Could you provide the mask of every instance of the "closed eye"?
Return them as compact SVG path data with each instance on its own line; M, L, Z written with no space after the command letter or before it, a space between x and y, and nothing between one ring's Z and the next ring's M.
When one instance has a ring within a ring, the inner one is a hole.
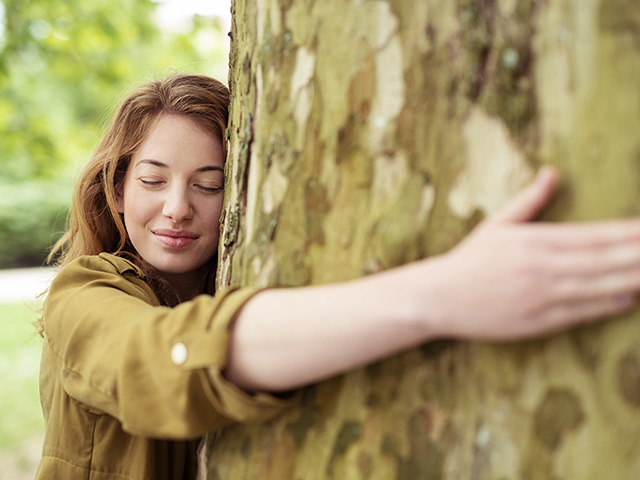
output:
M195 184L194 186L202 191L206 193L217 193L222 191L223 187L214 186L210 186L199 184Z
M143 178L139 178L139 180L143 185L148 186L158 186L164 183L164 181L155 179L147 178L141 177Z

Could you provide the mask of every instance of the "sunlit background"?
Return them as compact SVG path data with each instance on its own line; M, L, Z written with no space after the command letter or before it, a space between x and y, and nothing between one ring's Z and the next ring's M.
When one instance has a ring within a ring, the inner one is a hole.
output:
M211 75L227 82L230 0L0 0L0 292L0 460L0 479L32 479L41 448L43 425L37 390L37 379L41 340L33 336L33 325L40 302L31 296L42 289L49 272L41 268L48 249L62 231L74 181L81 165L87 160L114 105L133 86L141 80L160 77L177 70Z

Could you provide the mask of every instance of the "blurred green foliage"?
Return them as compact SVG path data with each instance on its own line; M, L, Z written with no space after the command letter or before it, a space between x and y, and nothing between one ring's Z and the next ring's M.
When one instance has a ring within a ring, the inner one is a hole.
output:
M0 246L0 265L5 268L10 267L29 266L42 264L49 248L64 230L67 209L71 199L70 185L63 183L35 179L35 180L15 182L11 184L0 182Z
M62 230L70 197L71 184L80 166L88 157L112 108L127 90L140 80L162 76L174 70L197 72L218 76L219 66L227 63L224 36L218 19L194 15L185 30L161 28L156 18L158 3L147 0L0 0L0 94L0 267L41 264L48 248Z

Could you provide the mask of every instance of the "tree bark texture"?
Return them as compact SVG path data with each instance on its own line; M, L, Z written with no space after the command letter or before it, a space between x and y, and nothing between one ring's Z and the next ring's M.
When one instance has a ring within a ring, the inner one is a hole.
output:
M637 215L640 176L640 2L632 0L234 0L230 81L232 92L228 183L219 279L221 284L298 286L351 279L448 250L481 219L498 208L545 164L558 165L565 181L555 202L545 215L548 220L582 220ZM436 342L305 390L301 405L263 425L229 427L210 442L210 479L297 479L596 480L636 480L640 467L640 327L637 313L540 341L507 344Z

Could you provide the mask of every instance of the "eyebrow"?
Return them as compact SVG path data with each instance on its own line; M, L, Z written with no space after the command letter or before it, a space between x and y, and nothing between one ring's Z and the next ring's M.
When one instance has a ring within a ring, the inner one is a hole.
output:
M149 164L161 168L168 168L168 165L164 163L157 160L149 159L140 159L134 166L134 168L142 164ZM224 173L224 169L222 167L213 165L208 165L199 168L195 170L196 172L219 171Z

